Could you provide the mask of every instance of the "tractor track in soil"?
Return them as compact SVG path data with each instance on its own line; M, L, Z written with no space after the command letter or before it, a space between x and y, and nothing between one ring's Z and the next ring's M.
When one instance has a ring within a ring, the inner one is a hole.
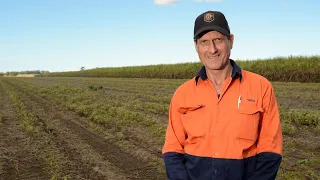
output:
M56 148L58 146L59 153L63 154L70 162L62 169L67 169L71 170L65 174L78 179L161 179L166 179L164 175L158 172L157 169L146 165L148 162L142 159L137 158L117 147L112 140L109 140L97 133L89 130L88 125L76 120L83 118L71 112L66 111L62 111L57 108L38 95L30 93L19 86L12 83L5 82L10 86L14 88L22 97L30 112L36 114L43 130L54 143Z

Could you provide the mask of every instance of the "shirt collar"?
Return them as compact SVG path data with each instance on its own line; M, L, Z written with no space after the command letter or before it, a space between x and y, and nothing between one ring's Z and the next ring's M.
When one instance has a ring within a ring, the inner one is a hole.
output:
M240 67L236 63L234 60L230 59L230 62L232 66L232 72L231 76L233 79L237 77L238 75L240 79L240 83L242 80L242 72ZM206 80L207 78L207 76L205 66L202 66L200 70L197 74L195 80L197 85L197 83L199 78L201 77L202 80Z

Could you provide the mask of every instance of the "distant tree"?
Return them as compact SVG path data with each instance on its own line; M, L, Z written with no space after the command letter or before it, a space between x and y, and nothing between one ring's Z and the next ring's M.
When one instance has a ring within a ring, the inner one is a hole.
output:
M10 72L10 76L17 76L19 73L20 72Z
M40 74L50 73L51 72L47 71L42 70L41 72L40 70Z
M0 73L0 76L4 76L4 73Z
M22 71L18 73L22 74L40 74L40 70L35 70L31 71Z
M83 65L80 70L85 70L85 67Z
M34 74L40 74L40 70L36 70L35 72L34 70Z
M15 72L14 71L10 72L7 72L6 75L9 76L16 76L20 73L19 72Z

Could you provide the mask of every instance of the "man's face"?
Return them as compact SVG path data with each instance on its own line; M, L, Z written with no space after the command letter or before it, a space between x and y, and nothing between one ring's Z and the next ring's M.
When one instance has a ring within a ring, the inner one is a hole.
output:
M210 70L222 70L228 65L229 61L230 54L233 43L234 37L235 36L231 35L229 40L227 37L220 33L216 31L210 31L205 34L199 39L195 42L195 47L199 57L201 61L206 68Z

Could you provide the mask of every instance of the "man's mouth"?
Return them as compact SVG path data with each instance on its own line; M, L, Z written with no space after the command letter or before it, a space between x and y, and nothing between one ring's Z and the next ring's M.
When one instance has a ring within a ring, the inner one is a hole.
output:
M214 59L219 57L220 55L221 54L213 56L208 56L208 59Z

